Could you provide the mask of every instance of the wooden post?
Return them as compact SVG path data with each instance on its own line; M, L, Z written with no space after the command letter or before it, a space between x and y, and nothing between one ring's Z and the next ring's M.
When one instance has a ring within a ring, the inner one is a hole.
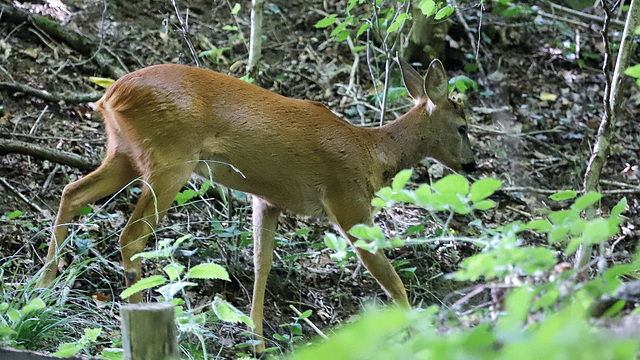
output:
M144 303L140 304L121 305L120 309L122 329L122 335L124 355L124 360L162 360L177 359L177 343L176 330L174 316L174 306L169 303Z

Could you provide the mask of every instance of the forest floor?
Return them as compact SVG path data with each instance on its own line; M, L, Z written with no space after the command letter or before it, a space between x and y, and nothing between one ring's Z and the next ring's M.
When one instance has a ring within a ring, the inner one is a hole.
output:
M552 191L582 188L584 174L602 114L603 76L601 34L590 27L574 27L522 17L507 18L486 13L483 19L484 38L479 59L486 75L464 73L465 54L472 51L464 27L453 17L444 64L450 76L465 74L482 84L479 92L467 92L467 114L471 124L470 135L480 169L472 178L492 177L502 180L504 189L492 197L498 206L475 215L490 228L516 220L529 221L540 216L540 209L556 210L564 205L548 200ZM348 121L362 126L377 126L379 113L367 98L372 93L370 72L364 61L358 66L353 93L345 94L354 58L347 45L328 40L330 30L313 27L327 13L335 13L346 6L344 1L325 9L318 1L267 1L265 15L261 86L288 97L320 101ZM265 304L266 334L285 331L278 325L292 322L291 304L301 311L313 310L310 320L324 330L349 321L363 305L387 302L376 282L353 259L338 267L321 241L324 233L332 230L327 223L285 215L280 222L276 258L269 282ZM16 153L0 156L0 263L4 263L4 281L17 283L34 275L43 262L52 222L64 186L88 172ZM184 248L199 250L180 259L186 263L213 261L227 268L233 281L204 281L188 294L194 304L207 304L218 294L248 314L253 277L249 214L241 195L228 206L206 196L183 206L174 206L154 238L176 238L185 233L195 236ZM172 62L192 64L192 57L180 32L176 30L176 15L170 1L111 2L102 22L103 8L94 1L68 1L69 16L59 12L69 28L103 41L103 48L130 71L153 64ZM109 71L27 23L16 25L0 20L0 81L14 81L55 94L96 93L101 91L88 77L110 77ZM86 102L47 101L20 91L0 91L4 113L0 120L0 137L72 152L97 163L104 152L104 134L101 120ZM603 215L625 195L629 201L621 234L613 240L607 259L612 262L628 262L640 237L640 188L638 177L624 169L640 160L640 128L636 120L640 115L638 87L628 77L623 83L612 151L602 175ZM78 276L72 288L89 296L114 299L124 288L116 239L134 205L137 192L133 191L94 205L91 220L86 215L78 219L77 244L90 247L90 256L103 259L91 271ZM183 14L189 7L189 35L197 52L220 48L220 56L201 58L202 66L239 77L244 75L250 24L248 4L235 16L228 1L182 1ZM398 249L387 253L392 260L404 260L402 275L414 306L439 303L456 289L466 286L441 276L455 271L460 261L477 250L467 243L446 243ZM408 222L427 216L411 208L399 208L377 214L376 222L389 229L399 220ZM429 182L441 176L441 168L426 161L416 167L413 182ZM241 341L240 330L230 327L219 331L219 343L211 347L229 347ZM456 216L451 226L460 234L470 233L470 216ZM410 103L403 99L390 104L389 120L407 110ZM478 28L477 7L461 9L471 28ZM144 270L147 275L158 273L160 268L148 262ZM575 39L581 43L581 59L575 57ZM305 337L313 337L313 331L303 325ZM18 209L22 214L15 219L7 216ZM74 255L83 259L87 257L76 251Z

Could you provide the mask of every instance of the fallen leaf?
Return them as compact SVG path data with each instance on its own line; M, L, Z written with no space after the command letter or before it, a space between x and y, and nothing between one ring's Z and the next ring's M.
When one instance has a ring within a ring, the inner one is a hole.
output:
M540 95L540 100L545 101L554 101L557 99L557 95L549 93L541 92Z

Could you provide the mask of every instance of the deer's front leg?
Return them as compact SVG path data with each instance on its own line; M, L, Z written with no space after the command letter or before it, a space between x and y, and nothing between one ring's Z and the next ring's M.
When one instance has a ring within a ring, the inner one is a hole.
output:
M253 330L256 335L257 339L261 341L254 349L258 353L263 352L265 348L265 340L263 334L263 315L264 301L267 279L272 266L274 247L274 240L278 219L281 213L280 209L274 207L263 199L253 196L253 219L254 253L254 271L255 275L251 311L251 319L255 327Z

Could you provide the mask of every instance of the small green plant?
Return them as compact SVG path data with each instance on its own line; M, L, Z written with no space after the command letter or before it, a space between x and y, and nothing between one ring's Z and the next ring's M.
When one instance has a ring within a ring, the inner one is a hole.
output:
M477 219L470 223L480 232L472 237L458 237L448 230L438 237L472 242L480 247L480 252L462 261L459 270L449 276L456 280L487 281L509 284L502 311L489 313L483 308L470 308L463 317L448 307L432 306L418 312L406 312L396 309L376 310L366 314L354 324L347 326L326 342L319 341L309 348L301 349L287 359L294 360L322 358L341 359L387 359L391 358L450 359L564 359L636 359L640 353L639 343L634 338L609 335L608 331L600 331L589 320L595 299L613 296L621 285L623 277L636 274L640 268L640 255L632 263L616 265L586 283L577 282L574 269L550 276L551 270L559 261L558 245L564 245L564 256L573 253L578 245L600 243L618 233L626 203L625 197L613 207L609 217L583 218L582 211L602 198L600 193L588 193L580 196L573 190L559 192L551 196L551 201L570 202L561 210L544 212L540 218L525 223L517 221L493 228L486 227ZM397 202L406 202L419 205L432 213L467 214L492 207L494 202L487 198L500 188L500 180L482 179L471 184L459 175L449 175L430 186L423 184L412 190L404 189L412 173L404 170L396 176L391 186L380 190L373 204L377 206L389 206ZM372 250L409 244L430 242L430 238L406 240L401 234L393 239L386 239L380 228L358 225L349 232L360 239L355 245ZM337 251L335 258L341 258L346 252L346 241L328 234L324 240ZM548 239L549 246L525 246L522 234L533 233ZM627 303L621 299L604 311L605 316L618 316ZM468 329L469 319L475 324Z
M0 303L0 344L20 349L51 350L58 348L54 355L64 357L82 353L89 355L95 352L98 345L105 346L104 340L98 341L98 337L104 328L112 333L113 327L108 318L102 315L99 310L94 310L82 302L86 299L68 291L62 297L53 295L50 291L41 292L38 297L33 289L33 281L25 284L16 290L6 288L3 283L1 289L3 302ZM119 349L105 349L103 359L122 359L117 357Z
M15 210L15 211L3 214L2 217L9 220L17 218L22 215L22 211L19 210Z
M463 75L452 77L449 81L449 92L453 91L454 89L460 93L465 94L468 89L471 88L475 91L478 91L478 87L476 82L468 77ZM465 69L466 71L471 72L470 70Z
M28 329L27 322L31 321L33 313L46 308L46 305L41 298L37 297L26 304L5 302L0 303L0 340L4 345L15 346L30 340L24 336L28 336Z
M302 328L299 322L307 318L312 314L312 310L307 310L300 315L301 316L293 317L292 316L293 322L279 325L282 328L289 328L289 334L274 334L274 338L287 344L291 346L297 341L302 338Z
M339 42L344 41L355 32L355 37L358 38L372 27L378 31L381 35L399 32L408 20L411 20L411 14L404 9L406 1L376 1L372 7L370 3L363 0L349 0L346 8L343 14L329 14L315 24L315 28L325 28L335 25L330 35L335 41ZM433 0L421 0L417 5L425 17L434 16L435 20L440 20L447 17L453 13L454 8L444 2L437 2ZM353 50L363 50L363 47L359 47Z
M60 357L69 357L77 354L84 350L89 354L88 348L96 343L97 339L101 332L101 328L93 328L91 329L85 329L84 335L78 340L74 342L61 344L58 351L52 354L53 356Z
M198 191L191 189L187 189L178 193L176 196L175 200L179 205L183 205L191 200L196 197L203 195L207 192L211 185L211 181L205 181L201 186Z
M175 240L171 239L165 239L158 241L157 250L137 254L132 258L160 259L169 263L163 267L165 275L155 275L143 278L121 293L121 298L126 298L137 292L157 287L156 291L163 296L163 301L169 301L176 305L176 324L181 336L192 335L198 339L204 359L208 358L206 347L206 337L212 336L212 332L208 330L207 326L220 320L230 323L243 323L253 328L251 319L225 300L216 296L210 304L194 308L189 302L189 298L184 291L185 288L198 285L190 280L202 279L215 280L224 280L229 281L229 276L227 272L222 266L212 263L204 263L188 268L181 264L174 258L174 254L187 240L191 239L192 235L186 235ZM183 297L177 297L180 293ZM211 310L206 310L207 306Z

